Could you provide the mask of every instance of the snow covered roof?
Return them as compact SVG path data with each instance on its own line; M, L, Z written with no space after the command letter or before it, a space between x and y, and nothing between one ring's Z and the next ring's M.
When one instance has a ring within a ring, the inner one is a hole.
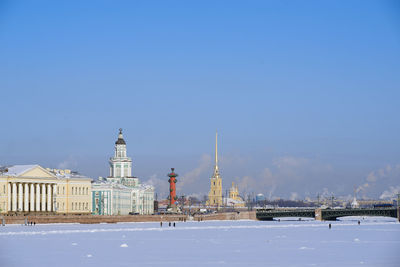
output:
M246 202L242 201L235 200L231 198L226 198L226 201L228 205L237 204L241 204Z
M58 173L53 173L59 178L82 178L91 179L88 177L83 175L76 172L71 172L73 173L66 173L62 174Z
M46 170L50 172L55 175L56 175L57 178L72 179L92 179L75 171L72 171L68 169L54 169L46 168Z
M147 184L140 184L137 186L141 189L147 190L148 189L153 189L155 188L151 185Z
M146 184L138 184L137 186L133 187L127 186L119 182L113 181L112 182L108 181L101 180L97 180L92 184L93 186L99 188L99 187L106 188L110 188L108 189L114 188L118 189L137 190L144 190L142 191L150 190L154 190L154 188L152 185Z
M96 182L92 184L92 190L95 190L96 188L109 189L118 189L123 190L130 191L133 189L131 188L119 183L103 182Z
M4 172L4 175L11 176L19 176L27 171L39 166L39 165L34 164L36 165L18 165L6 166L2 167L9 170L6 172Z

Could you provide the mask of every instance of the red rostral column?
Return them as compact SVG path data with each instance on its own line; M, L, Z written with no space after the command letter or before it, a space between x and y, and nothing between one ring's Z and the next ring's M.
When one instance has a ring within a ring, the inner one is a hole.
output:
M177 181L176 177L179 175L174 172L174 168L171 168L171 170L172 172L167 175L171 178L168 180L170 184L169 207L175 207L175 201L177 200L176 193L176 185Z

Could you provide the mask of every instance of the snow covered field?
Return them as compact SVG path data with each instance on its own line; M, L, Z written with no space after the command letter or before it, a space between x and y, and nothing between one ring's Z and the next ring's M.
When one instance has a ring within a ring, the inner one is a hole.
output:
M400 266L400 223L390 218L368 218L361 221L361 225L357 225L358 218L354 217L332 222L332 229L327 228L329 223L310 220L297 221L293 219L266 222L254 221L227 221L177 222L176 227L169 227L166 222L161 229L159 223L132 223L87 225L73 224L39 225L33 226L9 225L0 228L0 267L25 266L33 267L40 266L159 266L333 266Z

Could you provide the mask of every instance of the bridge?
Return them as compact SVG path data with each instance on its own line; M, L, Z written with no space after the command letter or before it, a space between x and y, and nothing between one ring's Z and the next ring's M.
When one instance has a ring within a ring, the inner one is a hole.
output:
M306 217L315 218L315 210L311 209L264 209L260 209L256 211L256 218L259 220L273 220L273 218L284 217Z
M395 207L391 208L370 208L366 209L362 208L350 209L300 209L261 209L257 210L256 215L257 220L273 220L273 218L286 217L307 217L314 218L317 220L335 220L339 217L352 216L381 216L397 218L400 220L398 208Z

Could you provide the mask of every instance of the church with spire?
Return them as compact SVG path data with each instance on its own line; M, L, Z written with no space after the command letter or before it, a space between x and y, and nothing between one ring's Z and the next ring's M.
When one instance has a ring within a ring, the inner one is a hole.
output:
M210 206L219 207L223 205L222 194L222 179L219 172L218 163L218 133L216 133L215 150L215 162L214 171L212 176L210 180L210 191L208 197L207 205Z

